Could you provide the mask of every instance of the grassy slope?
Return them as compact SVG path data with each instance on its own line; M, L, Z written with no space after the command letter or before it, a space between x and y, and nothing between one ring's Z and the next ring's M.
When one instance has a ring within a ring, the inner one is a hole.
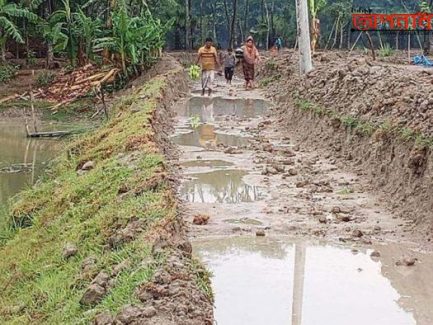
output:
M47 178L32 189L22 193L9 212L10 226L0 232L0 323L7 324L43 323L48 324L67 324L88 323L99 311L108 310L114 314L125 304L137 301L133 293L138 284L149 280L158 264L163 262L162 258L155 260L151 255L151 248L146 236L154 230L159 223L166 223L176 216L175 202L164 174L163 158L152 139L151 116L158 104L158 97L166 82L165 77L155 77L132 95L122 98L116 105L115 117L95 132L82 138L70 147ZM116 276L115 285L101 303L94 307L82 307L79 301L91 279L102 270L110 273L114 265L128 259L130 266ZM107 244L116 229L123 229L131 219L143 221L143 232L131 241L111 247ZM62 255L62 249L67 242L78 246L78 254L66 260ZM96 164L94 169L81 176L75 170L88 160L93 160ZM83 261L89 257L96 257L96 266L89 272L82 272Z

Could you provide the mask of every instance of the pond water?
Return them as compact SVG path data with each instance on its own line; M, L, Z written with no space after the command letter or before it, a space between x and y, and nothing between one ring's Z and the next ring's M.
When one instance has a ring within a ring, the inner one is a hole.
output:
M2 119L0 122L0 206L4 206L10 198L21 190L33 184L43 172L50 160L54 158L62 146L62 141L51 139L27 139L23 121L14 119ZM44 125L44 130L54 130L56 125Z
M213 274L212 285L215 296L215 316L218 325L236 325L240 324L257 325L269 324L316 325L321 324L344 325L404 325L415 324L424 325L433 324L433 277L430 270L433 266L433 260L431 256L418 255L420 262L416 267L395 266L395 257L403 253L400 248L389 246L377 247L382 256L378 259L370 257L371 250L353 250L347 247L318 243L292 242L287 239L246 237L234 237L197 241L193 243L193 251L207 266Z

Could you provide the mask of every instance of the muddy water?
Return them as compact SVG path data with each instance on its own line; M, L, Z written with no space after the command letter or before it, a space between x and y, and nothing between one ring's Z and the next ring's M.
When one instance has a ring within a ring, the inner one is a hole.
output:
M285 239L245 237L223 238L193 242L194 251L207 265L213 275L212 284L215 296L215 315L218 325L228 325L247 324L252 325L273 324L314 325L319 324L350 325L386 325L433 324L433 280L429 270L433 268L433 261L425 255L417 255L421 263L415 268L402 266L396 268L394 257L403 253L400 248L393 246L376 247L381 253L381 257L377 259L370 257L371 250L353 250L347 247L332 246L321 243L292 242Z
M241 148L247 146L248 142L248 138L237 135L229 134L219 133L214 125L207 124L203 124L195 129L187 131L173 137L173 142L179 145L186 146L193 146L211 149L215 149L218 145L223 144L227 146L235 146Z
M179 108L178 112L180 116L189 117L198 116L202 122L206 123L220 120L228 116L235 116L241 118L253 118L264 115L269 105L266 101L259 99L234 99L218 97L192 97L187 104Z
M23 121L12 119L0 121L0 206L4 206L8 199L23 189L33 184L43 172L49 162L60 149L62 145L61 141L52 139L27 139L25 131ZM44 130L56 130L56 125L44 125Z
M260 187L248 185L243 179L248 173L246 171L238 170L218 170L209 172L193 174L188 174L189 180L182 185L180 191L181 196L186 202L197 203L231 203L251 202L263 199L264 195L262 190Z

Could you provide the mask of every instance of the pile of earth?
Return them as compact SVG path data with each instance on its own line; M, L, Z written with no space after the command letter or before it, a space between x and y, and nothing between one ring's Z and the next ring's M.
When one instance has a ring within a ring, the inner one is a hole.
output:
M306 78L300 78L297 72L297 54L292 52L267 61L262 71L265 76L278 74L282 80L269 87L276 94L280 93L281 85L290 89L297 90L299 97L342 114L349 115L378 125L387 122L402 128L408 128L427 137L433 137L433 95L432 91L433 69L412 66L394 65L369 59L358 55L350 57L341 53L315 53L314 58L314 70L309 73ZM289 74L290 78L281 78Z

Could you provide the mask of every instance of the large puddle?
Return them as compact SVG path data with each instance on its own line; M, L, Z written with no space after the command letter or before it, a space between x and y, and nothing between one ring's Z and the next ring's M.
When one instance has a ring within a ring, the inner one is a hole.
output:
M266 111L269 105L266 101L258 99L230 99L218 97L192 97L187 103L178 109L178 115L186 117L199 117L202 122L205 123L214 122L220 120L225 116L235 116L241 118L254 118L263 115Z
M243 177L249 174L245 171L241 170L216 170L216 171L192 174L187 175L192 179L183 183L180 189L181 196L185 201L193 203L232 203L251 202L263 199L264 195L260 187L249 185L243 181Z
M240 324L257 325L269 324L316 325L326 324L339 325L406 325L410 324L429 325L433 324L433 262L431 258L420 256L420 263L413 267L395 266L395 256L400 257L401 251L390 246L378 247L382 257L378 259L370 258L370 250L354 251L349 248L332 246L318 243L312 244L291 242L283 239L244 237L228 238L193 242L194 252L203 260L213 274L212 283L215 296L215 317L218 325L236 325Z
M23 189L33 184L38 178L46 167L47 163L52 159L61 147L61 141L50 139L28 139L26 135L23 122L18 120L4 120L0 122L0 207L5 205L8 199ZM43 130L49 130L51 126L46 126Z
M178 135L173 137L173 142L179 145L187 146L191 146L202 147L208 149L215 149L219 144L223 144L226 146L233 146L242 148L248 145L248 138L236 135L220 133L217 133L215 126L208 124L203 124L195 129Z

